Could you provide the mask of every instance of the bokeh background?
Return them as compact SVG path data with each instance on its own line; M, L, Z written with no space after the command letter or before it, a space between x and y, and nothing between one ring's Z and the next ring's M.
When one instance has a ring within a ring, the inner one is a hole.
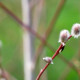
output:
M23 48L23 40L22 36L23 34L23 30L17 22L11 17L7 14L6 13L1 7L0 10L0 39L2 42L2 46L0 50L0 58L2 67L13 77L17 80L24 80L24 71ZM67 30L71 31L71 28L74 23L80 23L80 0L66 0L66 1L55 23L54 28L53 28L49 37L47 40L47 41L53 48L57 49L59 47L60 43L58 43L59 35L60 31L64 29L69 29ZM49 66L48 68L43 75L42 74L41 80L79 80L79 76L77 72L71 67L69 67L69 63L68 65L62 58L58 56L53 60L54 64ZM45 0L43 5L42 6L41 15L40 13L40 18L36 18L38 19L38 26L37 31L42 37L43 35L47 29L51 21L53 16L55 13L57 8L60 1L61 0ZM63 55L65 59L66 59L72 63L76 68L80 70L80 38L77 39L71 38L67 43L64 50L60 55ZM0 0L4 5L18 17L22 20L23 20L22 15L22 9L21 0ZM40 69L44 67L46 63L41 59L46 56L51 56L56 52L52 52L47 46L43 47L43 50L40 55L37 62L36 63L36 68L34 72L35 73L34 77L36 78L40 70ZM34 52L35 54L38 47L41 42L40 40L35 37L34 46L35 48ZM37 7L37 3L33 9L32 7L32 12ZM34 15L33 12L32 15Z

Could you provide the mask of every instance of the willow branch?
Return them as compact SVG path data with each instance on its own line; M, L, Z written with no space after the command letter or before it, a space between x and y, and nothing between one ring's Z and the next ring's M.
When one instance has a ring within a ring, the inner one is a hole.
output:
M47 63L43 69L41 70L36 79L37 80L39 80L43 73L47 68L50 64L50 63L51 62ZM52 61L60 52L60 51L63 47L63 45L61 44L55 53L52 57ZM69 39L73 36L71 36L67 39Z

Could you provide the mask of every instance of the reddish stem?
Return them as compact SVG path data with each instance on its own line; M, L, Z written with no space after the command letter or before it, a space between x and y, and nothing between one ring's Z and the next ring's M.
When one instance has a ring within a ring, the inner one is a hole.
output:
M50 64L51 63L47 63L43 69L41 70L36 79L37 80L39 80L44 71L45 71ZM62 49L63 45L61 44L55 53L52 57L52 60L58 55L60 50ZM70 37L69 36L68 41L72 36L71 34Z
M39 80L41 76L46 69L49 65L51 63L47 63L45 67L41 70L37 78L35 79L38 80ZM52 57L52 61L59 53L59 50L63 47L62 43L60 46Z

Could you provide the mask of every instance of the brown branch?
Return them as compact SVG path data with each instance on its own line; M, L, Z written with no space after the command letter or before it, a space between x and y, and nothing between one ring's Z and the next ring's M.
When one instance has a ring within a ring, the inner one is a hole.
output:
M38 39L42 41L42 43L43 43L47 46L51 46L46 42L45 38L42 37L36 32L31 28L30 29L29 25L24 24L17 16L12 13L9 9L4 6L6 5L2 5L4 4L0 2L0 7L9 15L21 25L21 27L25 29L26 30L27 30L37 37Z
M37 80L39 80L43 73L47 68L50 64L50 63L51 62L47 63L43 69L41 70L36 79ZM52 57L52 61L60 52L60 51L63 47L63 45L61 44L55 53ZM68 38L69 40L72 36L72 35ZM71 66L72 66L72 65L71 64Z
M61 59L66 63L70 66L69 67L73 68L77 73L78 71L78 70L74 64L70 61L69 61L66 59L61 55L59 55L60 59Z
M57 79L60 80L65 80L66 76L67 75L68 75L70 71L70 67L68 65L62 73L61 71L61 74L59 78ZM65 73L65 74L64 75L64 73Z
M61 12L66 0L61 0L59 4L55 13L48 27L48 28L45 33L45 38L48 38L52 31L57 20Z
M53 29L56 21L57 21L57 19L63 7L66 0L61 0L54 15L52 19L50 24L49 25L49 26L44 35L45 39L46 40L47 40ZM35 64L37 60L41 54L44 46L46 44L44 43L40 43L40 44L36 52L35 57Z

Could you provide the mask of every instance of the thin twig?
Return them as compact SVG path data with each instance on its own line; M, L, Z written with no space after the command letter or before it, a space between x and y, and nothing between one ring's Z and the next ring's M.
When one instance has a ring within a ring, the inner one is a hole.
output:
M37 80L39 80L44 71L45 71L50 64L51 63L47 63L46 65L40 72L36 79ZM59 53L59 49L60 51L63 46L62 44L61 44L60 46L52 57L52 61Z
M50 63L51 62L47 63L43 69L41 70L36 79L37 80L39 80L44 71L45 71L50 64ZM59 52L63 47L63 45L61 44L55 53L52 57L52 61L60 52ZM68 38L69 40L72 36L72 35Z

